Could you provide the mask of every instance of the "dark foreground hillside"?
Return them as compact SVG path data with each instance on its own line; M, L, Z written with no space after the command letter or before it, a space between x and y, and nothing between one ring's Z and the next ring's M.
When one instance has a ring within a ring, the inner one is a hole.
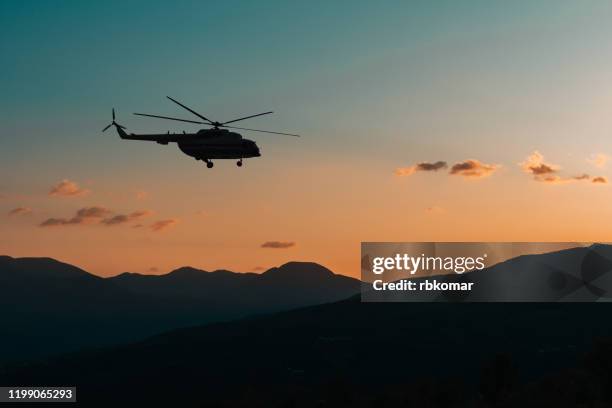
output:
M608 406L612 351L611 343L601 342L593 349L594 339L612 336L612 328L607 322L612 309L609 304L365 304L354 298L340 303L317 306L270 316L176 331L132 345L66 356L43 364L8 367L0 380L2 384L77 385L79 401L89 406L107 406L130 402L138 406L161 406L174 403L178 406L297 407L377 407L550 406L544 401L555 402L552 406Z

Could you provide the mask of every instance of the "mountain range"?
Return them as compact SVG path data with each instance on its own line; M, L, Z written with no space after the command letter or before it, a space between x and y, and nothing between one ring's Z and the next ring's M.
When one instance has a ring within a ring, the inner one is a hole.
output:
M304 262L291 262L262 273L238 273L222 270L209 272L189 267L180 268L164 275L144 275L133 273L124 273L110 278L101 278L74 266L48 258L13 258L4 255L0 259L0 333L0 360L15 360L80 349L135 341L167 330L259 314L269 313L344 299L359 292L361 284L358 280L333 273L321 265Z
M358 295L348 295L344 300L254 316L243 313L241 318L174 330L127 344L81 351L24 363L4 364L0 369L0 385L77 385L78 400L88 406L132 405L141 406L245 407L324 407L421 406L442 407L485 406L544 406L541 401L561 400L561 406L606 406L612 399L606 395L612 351L612 341L570 374L559 374L578 363L596 339L612 337L612 326L608 323L612 304L597 302L583 303L509 302L487 303L363 303ZM584 278L608 265L607 260L587 254L595 248L599 254L609 253L611 247L597 246L515 258L496 266L501 274L520 274L520 267L525 261L536 280L549 281L560 270L571 276L576 265L583 268L579 276ZM133 299L143 294L157 300L161 293L184 293L179 283L161 285L165 278L173 281L172 275L143 278L132 273L102 280L130 293ZM290 263L259 277L242 276L237 279L255 280L284 278L304 286L307 274L289 271L305 264ZM544 389L532 381L542 376L558 374L564 389L560 390L550 385L535 405L528 400ZM307 265L317 270L315 282L337 277L319 266ZM180 277L201 274L185 268L174 273ZM215 279L226 279L227 271L210 274ZM357 291L360 283L339 278L352 284ZM555 281L553 287L564 288ZM82 272L71 270L82 278Z

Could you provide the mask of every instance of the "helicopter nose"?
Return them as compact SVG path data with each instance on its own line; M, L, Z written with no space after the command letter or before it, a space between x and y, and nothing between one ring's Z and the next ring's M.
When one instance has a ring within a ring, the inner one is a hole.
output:
M254 156L260 156L260 151L258 147L254 141L250 140L244 140L243 142L245 147L250 154Z

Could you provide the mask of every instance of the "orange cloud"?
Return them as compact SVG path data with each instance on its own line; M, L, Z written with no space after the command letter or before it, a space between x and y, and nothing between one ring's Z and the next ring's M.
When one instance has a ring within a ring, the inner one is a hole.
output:
M544 158L542 154L538 151L534 151L525 161L519 164L525 173L533 175L534 179L538 181L552 182L560 177L551 177L550 175L557 173L560 168L559 166L547 163L544 162Z
M590 181L593 183L598 183L605 184L608 182L607 178L602 176L592 177L587 174L583 174L578 176L568 177L562 177L556 174L535 178L537 181L546 183L551 184L565 184L578 181Z
M427 207L425 210L426 213L434 215L435 214L445 214L446 212L447 211L443 208L439 206L430 206L432 207Z
M13 209L8 212L8 216L17 216L22 215L20 216L27 215L28 215L32 213L32 211L30 208L24 207L18 207Z
M604 154L600 153L599 154L595 154L588 158L587 161L594 166L598 168L604 168L610 157Z
M606 177L602 176L597 176L599 177L595 177L592 179L592 183L597 183L606 184L608 183L608 179Z
M103 207L93 206L95 207L88 207L78 210L75 216L69 219L63 218L49 218L41 223L40 227L62 226L71 225L79 225L94 222L109 215L111 211Z
M284 249L292 247L296 245L295 242L290 242L272 241L268 241L261 244L261 248L282 249Z
M397 168L394 173L399 176L409 176L413 174L418 171L436 171L447 168L447 163L443 161L438 161L433 163L425 162L418 163L412 166L401 168Z
M536 181L551 184L565 184L577 181L591 181L595 183L607 184L607 179L601 176L592 178L589 174L582 174L577 176L565 177L559 175L560 166L546 163L542 154L535 150L525 161L519 164L525 173L531 174Z
M90 191L86 189L81 188L76 182L71 181L66 178L59 183L51 188L48 195L55 196L61 196L68 197L81 196L89 193Z
M499 166L491 164L486 164L474 159L469 159L459 163L454 164L451 169L450 172L451 175L459 175L468 178L482 178L487 177L491 175L497 170Z
M150 226L151 229L155 232L163 231L164 230L172 227L176 225L179 221L176 219L168 219L164 220L161 220L157 221Z
M146 210L138 211L126 215L122 214L116 215L110 218L107 218L101 221L104 224L108 226L117 225L126 223L140 219L144 217L152 215L154 211Z
M140 200L144 200L148 198L149 197L149 193L147 191L141 190L137 190L135 194L137 199Z

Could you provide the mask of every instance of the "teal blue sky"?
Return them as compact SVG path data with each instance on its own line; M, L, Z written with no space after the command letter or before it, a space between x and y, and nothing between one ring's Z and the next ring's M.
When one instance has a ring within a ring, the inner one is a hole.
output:
M65 151L66 144L83 153L103 148L103 138L93 133L108 121L109 107L116 106L123 122L133 131L182 126L129 116L132 111L177 112L163 97L168 93L221 120L248 112L275 109L277 116L249 121L253 125L298 131L311 136L299 150L336 152L398 158L406 154L400 149L383 150L383 146L413 146L434 135L452 151L458 138L464 146L466 127L503 129L487 139L504 138L506 128L520 126L520 121L531 120L527 107L544 119L583 109L584 99L610 67L609 18L612 14L609 2L540 1L532 2L445 1L379 2L311 2L299 4L284 2L94 2L3 2L2 19L3 89L2 111L5 134L30 136L5 139L5 152L35 154L34 162L46 161L45 155ZM294 149L295 143L261 135L262 144ZM19 165L19 154L10 154L2 161L12 169ZM514 137L532 138L525 132ZM440 122L449 122L450 132Z
M353 215L370 220L362 230L334 237L344 258L322 255L323 260L349 268L359 241L374 237L384 240L407 237L386 222L374 221L376 211L401 211L402 206L386 209L369 201L391 195L412 212L440 206L468 223L470 203L450 198L465 195L466 188L443 176L433 184L394 176L394 169L423 161L446 160L449 164L472 158L501 168L489 181L467 187L470 195L499 196L500 185L517 196L530 197L544 208L547 198L529 189L542 189L516 165L537 150L569 175L586 173L607 176L607 169L595 168L586 161L590 155L612 153L612 3L605 1L548 1L362 1L344 2L222 1L115 1L2 1L0 16L2 148L0 152L0 195L24 198L1 202L3 212L19 205L39 208L40 217L72 211L85 202L60 205L44 196L52 184L67 178L105 195L90 196L90 203L131 209L112 194L143 189L153 197L147 205L165 216L186 219L187 214L203 207L225 221L232 210L246 217L259 217L261 208L282 206L268 222L287 226L275 228L269 239L308 240L300 237L300 226L280 216L293 207L296 216L317 212L316 222L328 224L333 217L340 231ZM213 174L172 146L123 142L112 132L99 132L109 123L111 106L118 111L118 121L133 132L195 130L192 126L132 116L133 111L190 118L164 97L172 96L218 121L274 109L276 114L243 122L245 127L302 133L302 139L247 133L243 136L256 140L264 155L238 171L232 163L216 165ZM24 242L40 231L32 227L22 239L0 241L0 250L29 254L45 248L46 237L33 249ZM315 259L327 242L300 246L298 257ZM580 186L558 186L577 200L584 194ZM209 249L213 243L192 235L188 245ZM247 245L227 237L214 242L219 246ZM14 233L27 227L13 220L5 228ZM428 228L405 221L405 230ZM592 200L611 198L598 190ZM526 197L517 210L531 208ZM253 232L254 248L263 237ZM277 258L263 257L263 263L276 263ZM159 259L155 264L171 266L172 262ZM313 194L329 204L310 201ZM224 228L222 222L201 228ZM501 208L505 203L493 202L490 208ZM595 241L587 233L578 240ZM167 245L181 246L178 237ZM187 197L178 203L167 197ZM237 204L248 200L250 209ZM442 224L431 227L442 232Z

